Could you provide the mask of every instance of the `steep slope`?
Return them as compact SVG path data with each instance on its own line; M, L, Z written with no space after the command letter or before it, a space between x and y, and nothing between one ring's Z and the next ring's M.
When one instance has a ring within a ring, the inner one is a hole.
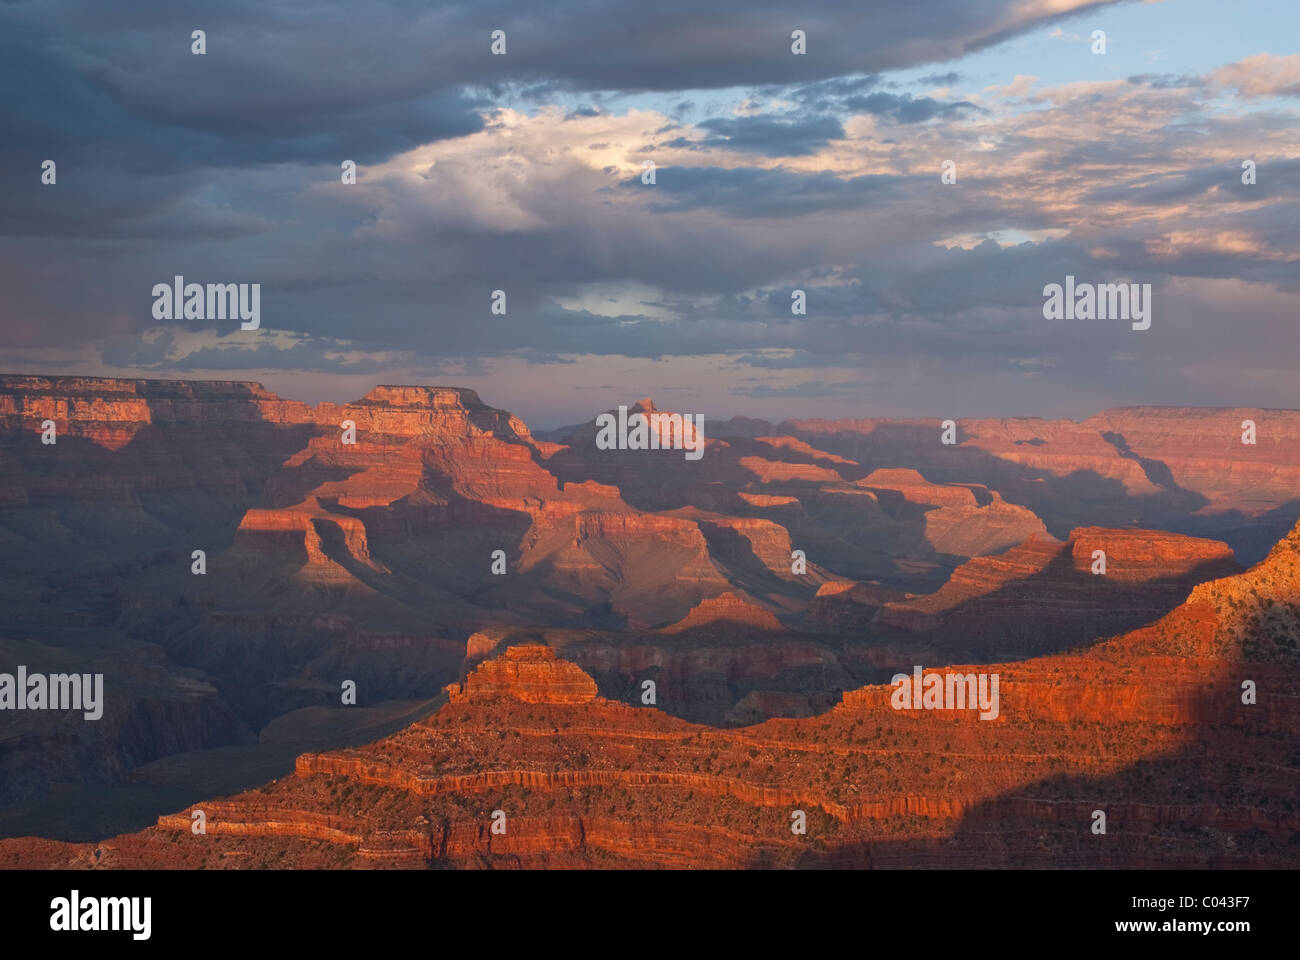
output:
M1300 708L1300 535L1298 527L1254 569L1197 587L1187 602L1150 626L1085 649L1016 664L952 670L995 672L1001 679L998 717L987 721L971 710L895 710L889 685L854 690L830 713L721 732L599 697L574 666L561 664L547 648L515 648L453 687L451 701L434 716L367 747L302 755L293 776L223 801L206 802L207 835L191 834L189 810L161 818L156 827L91 846L16 840L0 842L0 864L114 867L369 866L1141 866L1295 867L1300 864L1300 760L1293 741ZM791 832L798 810L806 816L807 834ZM1106 814L1107 830L1096 832L1097 810Z
M1093 528L1073 530L1065 543L1035 538L999 555L975 558L960 566L936 593L886 602L873 621L881 641L901 645L900 637L883 628L898 628L913 636L912 648L984 661L1042 655L1150 622L1177 605L1197 583L1241 571L1231 551L1223 542L1142 530Z
M1104 587L1043 545L1070 535L1061 518L1126 522L1138 516L1223 526L1238 540L1256 536L1286 514L1285 413L1261 411L1259 447L1195 452L1240 411L1184 411L1191 434L1157 411L1109 412L1102 422L965 421L956 447L939 445L937 425L838 422L834 429L746 422L715 436L708 425L704 457L690 461L679 451L599 451L593 422L541 441L517 418L459 387L379 386L352 404L298 404L252 383L4 376L0 378L0 648L12 665L41 658L106 675L109 713L99 727L69 726L50 713L24 717L21 734L0 740L0 767L15 772L0 796L0 836L13 824L35 825L68 791L97 790L98 810L127 810L125 820L96 820L125 831L215 784L234 791L288 769L289 754L274 733L290 726L317 749L338 745L424 706L484 657L521 641L546 644L587 671L607 697L635 700L647 678L658 683L659 707L677 717L722 726L826 712L845 692L923 657L975 661L1049 653L1161 615L1202 579L1230 571L1214 558L1187 564L1126 539ZM1157 574L1130 584L1121 575L1126 550ZM1238 501L1256 480L1271 500L1249 516ZM1156 463L1182 449L1176 483ZM354 683L358 703L340 711L342 690ZM142 795L144 779L177 793ZM42 443L45 421L54 422L58 443ZM647 399L633 410L662 413Z

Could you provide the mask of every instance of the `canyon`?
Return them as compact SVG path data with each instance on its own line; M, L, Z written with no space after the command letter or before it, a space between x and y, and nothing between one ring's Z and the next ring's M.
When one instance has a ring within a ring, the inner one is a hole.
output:
M846 813L857 802L834 767L800 768L821 723L881 738L877 754L858 749L857 734L824 755L892 775L869 802L911 819L911 806L949 810L945 826L977 831L981 812L1002 810L1007 790L1037 791L1031 773L1104 782L1192 769L1160 752L1181 747L1208 707L1197 669L1222 687L1233 658L1143 653L1136 668L1171 677L1184 713L1106 764L1082 760L1108 733L1070 729L1068 710L1110 709L1153 710L1121 681L1087 686L1112 645L1174 617L1180 638L1213 630L1197 594L1272 556L1300 517L1300 412L1249 409L1121 408L1078 421L958 419L958 444L940 444L940 421L706 421L701 459L668 450L599 450L596 422L541 433L461 387L379 386L354 403L309 405L281 398L253 383L0 375L0 656L38 671L105 674L105 717L90 724L41 713L0 717L0 835L53 846L137 831L185 805L267 784L278 818L297 810L275 791L310 767L451 722L483 758L547 740L510 727L607 731L543 749L572 784L620 810L634 798L636 761L658 778L696 776L700 756L769 737L773 781L740 776L750 745L693 787L715 812L684 825L665 817L663 849L736 851L730 866L816 862L923 862L950 841L924 831L887 842ZM915 664L997 664L1007 702L1019 688L1037 720L1004 719L968 766L930 756L930 768L983 781L980 764L1064 738L1052 761L1014 762L973 792L904 789L900 720L845 716ZM642 818L547 808L510 816L501 850L524 834L516 816L540 818L534 856L575 864L631 857ZM331 810L332 796L314 779L296 801L305 819L413 864L478 862L477 820L430 820L417 830L443 859L424 857ZM813 779L798 788L843 841L818 853L751 829L783 812L752 798L788 795L786 765ZM546 767L491 766L503 791L536 790ZM483 796L472 778L436 795L466 811ZM391 776L425 778L414 753L402 753ZM257 817L209 814L213 837ZM701 823L728 810L736 826L700 837ZM575 822L609 841L573 851ZM1028 823L1053 822L1044 804L1019 799ZM610 751L624 766L558 763ZM1242 419L1258 423L1257 445L1240 443ZM1292 601L1268 586L1274 619ZM332 864L337 844L302 856ZM534 713L492 718L502 702ZM644 681L655 681L655 706L640 703ZM1096 550L1108 556L1104 577L1090 570ZM41 443L44 421L55 421L57 443ZM344 683L355 683L356 706L340 702ZM670 790L653 804L692 805ZM665 416L648 398L629 409ZM192 574L194 550L204 551L205 573ZM1243 626L1239 644L1268 645ZM1274 855L1262 839L1253 864Z
M434 714L389 737L356 748L301 754L291 775L235 796L200 802L206 830L193 831L193 809L167 814L146 830L86 845L31 839L0 840L0 865L106 869L150 867L212 868L1023 867L1296 867L1300 862L1300 761L1294 741L1300 703L1300 525L1259 564L1244 573L1203 583L1181 604L1151 625L1071 652L995 666L1003 680L1002 713L990 723L967 711L901 711L891 708L889 685L847 690L834 708L816 716L721 730L687 722L657 709L602 697L591 677L544 645L512 645L447 688L447 700ZM802 813L807 832L792 831L792 817ZM1092 829L1099 811L1107 818L1104 833Z

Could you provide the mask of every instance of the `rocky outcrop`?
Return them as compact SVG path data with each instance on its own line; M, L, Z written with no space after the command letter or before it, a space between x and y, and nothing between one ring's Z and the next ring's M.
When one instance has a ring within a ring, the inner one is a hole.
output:
M597 693L596 683L574 664L557 659L553 650L545 645L522 645L507 648L500 657L481 663L462 683L449 686L448 693L452 702L474 701L502 697L529 703L564 704L581 704L594 700Z
M678 633L722 622L733 625L761 630L778 631L782 629L781 623L772 613L753 602L732 592L727 592L718 596L703 600L683 619L662 629L663 633Z
M973 557L996 552L1035 537L1047 537L1048 533L1041 520L1030 510L1007 502L997 493L980 484L930 483L915 470L895 469L878 469L856 482L856 486L872 491L879 499L895 495L907 504L923 507L922 532L928 546L938 553L962 557ZM905 555L914 552L904 549Z
M758 507L773 507L793 505L800 503L797 497L791 496L782 496L753 493L741 490L737 495L745 503Z
M514 647L482 666L438 713L372 745L300 756L294 775L228 800L205 804L207 835L192 835L188 810L162 817L151 829L91 845L53 845L37 840L0 841L0 865L245 867L272 864L323 867L525 866L730 867L815 866L1107 867L1210 864L1221 867L1296 867L1300 818L1293 801L1300 779L1291 742L1300 713L1300 533L1300 527L1250 572L1204 584L1193 599L1147 627L1071 653L991 666L926 666L927 671L995 674L1000 678L998 716L984 721L975 710L896 710L890 684L854 690L828 712L723 731L686 723L654 709L596 697L591 682L575 694L583 672L539 647ZM1090 830L1096 809L1107 813L1108 833L1101 840ZM1260 696L1241 696L1247 678ZM791 832L802 815L807 833Z
M730 619L710 620L678 632L657 631L634 635L576 634L566 631L547 631L543 637L562 657L573 661L595 678L606 696L637 700L644 692L647 679L656 683L656 705L684 719L716 726L731 726L761 718L754 713L768 706L780 706L784 695L792 702L807 702L813 711L827 710L839 698L839 692L856 684L855 675L845 668L842 653L822 641L786 631L763 630ZM741 715L734 710L741 701L748 703ZM768 715L789 715L783 707Z
M1293 525L1300 512L1300 412L1251 408L1124 407L1104 411L1080 422L1034 418L958 419L957 445L940 444L940 420L801 420L771 428L859 462L916 469L932 480L981 483L1042 516L1053 534L1060 537L1071 528L1093 524L1117 527L1130 524L1225 539L1242 556L1256 560ZM1256 443L1243 443L1246 420L1255 425Z
M831 469L810 464L771 460L759 457L742 457L739 462L740 466L748 471L762 483L798 481L819 482L836 482L840 480L840 475Z
M959 655L973 653L987 659L1030 656L1057 651L1149 622L1179 604L1197 583L1241 570L1226 543L1150 531L1080 528L1065 543L1035 538L996 556L976 557L957 568L944 586L932 594L885 602L873 622L878 626L907 631L919 649L936 649Z
M650 678L665 712L721 726L825 713L842 693L917 661L1003 661L1044 655L1161 617L1202 580L1233 571L1219 546L1193 557L1177 539L1128 529L1133 519L1240 539L1260 536L1287 515L1288 415L1273 411L1112 411L1083 424L1039 420L961 421L956 446L939 443L939 422L882 421L817 424L709 424L706 456L693 462L673 451L597 451L593 423L537 441L519 419L455 387L380 386L350 404L303 405L249 383L0 376L0 592L17 663L42 645L70 648L90 662L109 662L144 643L160 664L132 694L136 720L117 728L98 761L48 719L10 752L14 785L22 810L0 810L0 825L42 815L42 794L55 781L123 787L139 765L220 745L233 749L290 712L347 734L339 686L354 682L364 710L388 700L429 701L484 659L524 640L546 644L580 666L608 697L634 702ZM1258 446L1211 444L1226 422L1250 414L1260 425ZM172 696L172 678L193 676L208 687L198 702ZM1285 612L1260 609L1259 636L1285 635ZM1109 555L1104 582L1088 571L1096 540ZM1253 483L1273 505L1262 512L1242 506ZM58 444L40 442L45 420L54 420Z
M791 436L779 436L775 437L755 437L757 441L784 451L788 451L805 455L814 459L852 466L858 466L855 462L846 458L817 449L803 441Z

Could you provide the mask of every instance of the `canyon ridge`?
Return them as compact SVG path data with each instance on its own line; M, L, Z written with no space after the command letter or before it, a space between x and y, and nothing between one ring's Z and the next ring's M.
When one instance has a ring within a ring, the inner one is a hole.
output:
M6 712L0 732L0 837L4 865L173 866L799 866L1293 865L1300 845L1294 753L1300 412L1157 407L1109 409L1082 421L957 419L956 444L942 444L940 420L704 421L704 453L597 449L595 421L542 433L460 387L379 386L353 404L307 406L249 383L0 376L0 549L6 622L0 632L1 669L105 674L105 717L92 723L51 711ZM916 665L1002 675L1000 719L891 710L889 678ZM207 835L191 835L189 808L205 809ZM1097 807L1113 825L1101 838L1087 829ZM793 809L806 813L807 835L790 834ZM1240 442L1245 419L1259 425L1256 445ZM1242 681L1256 684L1258 703L1242 703ZM493 835L490 814L500 809L509 827Z

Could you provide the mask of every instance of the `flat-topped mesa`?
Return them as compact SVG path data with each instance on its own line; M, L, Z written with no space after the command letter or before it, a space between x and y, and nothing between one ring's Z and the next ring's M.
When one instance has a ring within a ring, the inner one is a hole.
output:
M49 376L0 374L0 394L7 396L57 396L71 398L95 398L111 395L112 399L135 397L147 399L225 399L229 398L279 400L278 395L265 389L260 383L247 381L197 380L166 380L71 376Z
M813 464L793 463L754 456L746 456L739 459L740 466L750 473L761 483L784 483L792 481L805 481L817 483L839 483L842 479L836 471L827 467Z
M154 423L199 421L212 424L256 421L284 425L312 425L332 435L346 418L354 421L360 433L403 440L423 435L472 436L493 433L506 440L532 441L527 426L508 412L487 406L471 388L379 385L357 401L347 404L321 403L317 406L281 398L257 382L123 379L97 377L0 375L0 420L29 429L45 419L54 419L62 435L83 436L115 447L143 426Z
M778 507L796 505L800 503L799 499L793 496L760 494L743 491L737 491L737 496L746 503L752 506L764 508Z
M457 703L503 698L538 704L576 705L594 701L597 696L597 686L594 680L573 662L558 659L550 647L543 645L516 645L506 649L500 656L482 663L461 683L448 685L447 690L450 702Z
M504 440L518 440L531 444L532 438L525 424L511 413L484 404L475 390L467 388L413 385L379 385L356 401L342 406L323 402L315 411L318 422L334 426L344 417L356 423L360 441L368 434L403 440L424 436L442 436L458 439L493 434Z
M1277 454L1281 462L1300 463L1300 452L1296 448L1296 441L1300 439L1300 411L1251 407L1133 406L1104 409L1079 423L1103 433L1123 431L1126 438L1132 435L1141 437L1145 448L1135 451L1148 456L1147 449L1176 457L1195 456L1198 448L1211 449L1216 453L1239 453L1242 420L1252 420L1258 427L1258 446L1277 448L1269 454Z
M1232 549L1222 541L1151 530L1086 527L1072 530L1069 539L1074 568L1083 571L1090 570L1094 564L1096 551L1103 551L1106 556L1106 575L1111 578L1140 581L1191 574L1204 565L1210 576L1229 576L1240 571Z
M284 400L258 383L231 381L118 379L101 377L0 375L0 417L21 420L54 419L62 430L76 435L94 431L97 426L144 425L156 422L180 422L225 420L246 421L307 422L312 408L303 403Z
M212 449L213 432L228 437L245 433L250 425L293 426L313 423L313 409L306 403L284 400L255 382L226 381L119 379L101 377L0 375L0 434L36 436L46 420L53 421L59 440L87 441L104 450L120 451L151 426L157 436L187 438L209 430L201 443ZM156 476L167 477L167 470L155 470ZM238 436L238 442L248 443L248 436ZM171 425L182 427L177 431L168 430Z
M467 388L413 385L379 385L372 389L359 400L354 402L353 406L380 405L394 408L413 407L432 409L455 407L469 409L486 407L475 390Z
M906 468L878 468L866 477L855 481L855 486L893 491L902 495L903 499L913 503L963 507L974 507L1001 499L997 494L978 484L930 483L917 470Z

